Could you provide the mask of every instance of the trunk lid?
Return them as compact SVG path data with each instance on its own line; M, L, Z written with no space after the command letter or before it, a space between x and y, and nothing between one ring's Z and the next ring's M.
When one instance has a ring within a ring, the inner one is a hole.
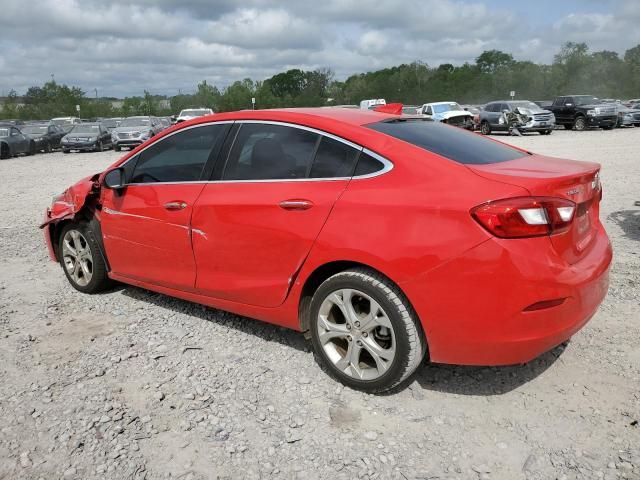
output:
M542 196L569 199L577 205L569 231L549 236L550 242L557 253L570 264L576 263L586 254L597 232L599 221L599 206L601 195L601 188L598 175L601 166L597 163L568 160L536 155L528 156L511 161L480 165L466 165L477 174L489 179L525 188L533 196Z

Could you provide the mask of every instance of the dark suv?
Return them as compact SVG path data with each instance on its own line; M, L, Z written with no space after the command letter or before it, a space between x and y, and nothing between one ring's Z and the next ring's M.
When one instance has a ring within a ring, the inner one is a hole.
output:
M617 109L615 105L601 103L599 99L590 95L571 95L556 97L550 109L555 115L557 124L562 125L567 129L574 129L580 131L584 130L590 127L599 127L605 129L610 129L614 128L617 122Z

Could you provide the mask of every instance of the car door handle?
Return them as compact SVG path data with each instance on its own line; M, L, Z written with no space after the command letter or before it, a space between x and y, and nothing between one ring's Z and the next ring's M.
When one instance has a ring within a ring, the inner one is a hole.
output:
M165 204L164 203L164 208L168 210L174 211L177 210L181 210L187 207L187 203L180 201L176 201L172 202L169 202Z
M310 209L313 205L312 201L301 199L293 199L291 200L285 200L280 202L279 205L282 208L286 210L306 210Z

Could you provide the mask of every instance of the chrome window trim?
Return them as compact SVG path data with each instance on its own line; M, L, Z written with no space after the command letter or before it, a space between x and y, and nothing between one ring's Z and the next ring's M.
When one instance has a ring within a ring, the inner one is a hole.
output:
M366 153L382 163L383 168L370 174L354 176L340 177L312 178L280 179L246 180L205 180L170 182L130 183L125 184L126 187L163 185L192 184L225 184L248 183L276 183L333 181L358 180L370 179L387 173L394 168L394 164L384 157L369 149L327 132L311 127L281 121L259 120L225 120L221 121L213 121L194 125L171 132L157 141L150 144L128 159L118 167L123 167L130 161L158 142L184 131L194 128L220 124L231 124L238 123L279 125L304 130L333 139L359 151L361 153Z
M133 155L124 162L117 167L119 168L123 167L128 163L137 156L149 148L166 139L172 136L185 131L195 128L209 126L213 125L228 124L232 124L236 122L234 121L224 120L226 121L216 121L193 125L183 128L177 130L168 134L148 145L138 152L137 154ZM187 182L171 182L174 183L187 183ZM169 182L155 182L158 183L171 183ZM191 183L195 182L188 182Z

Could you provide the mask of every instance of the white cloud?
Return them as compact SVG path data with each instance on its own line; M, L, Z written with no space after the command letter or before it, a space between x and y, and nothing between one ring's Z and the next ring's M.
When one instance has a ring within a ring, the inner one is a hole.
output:
M98 88L100 94L117 96L139 94L145 89L157 93L176 94L179 88L188 92L203 78L222 87L245 77L263 79L287 68L332 67L338 79L359 72L420 60L431 64L472 62L484 50L494 48L513 53L516 58L537 61L550 61L564 41L586 41L593 50L609 49L622 52L640 42L640 2L632 0L610 3L607 10L589 11L596 2L580 2L580 10L561 17L550 15L547 23L534 25L527 17L507 10L509 4L478 0L301 0L294 2L279 0L244 0L240 6L233 0L70 0L30 0L26 9L24 0L2 0L3 31L0 40L0 95L13 88L22 93L28 86L44 83L54 72L58 81L79 86L88 91Z

